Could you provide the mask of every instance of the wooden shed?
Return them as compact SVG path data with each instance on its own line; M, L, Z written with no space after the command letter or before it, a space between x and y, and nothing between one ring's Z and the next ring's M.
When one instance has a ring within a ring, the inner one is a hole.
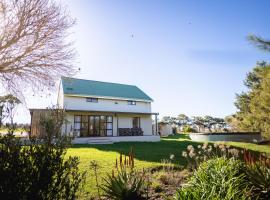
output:
M31 123L30 136L40 138L44 138L46 135L46 133L44 129L40 124L40 120L42 115L45 115L49 113L49 110L47 109L30 109L31 119Z

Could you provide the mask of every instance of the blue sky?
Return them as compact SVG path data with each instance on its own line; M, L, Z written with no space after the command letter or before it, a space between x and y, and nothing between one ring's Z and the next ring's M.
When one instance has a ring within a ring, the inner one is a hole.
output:
M211 0L197 1L188 0L184 1L132 0L113 0L66 0L62 3L67 5L71 15L77 19L77 24L73 30L73 37L78 55L77 66L81 68L81 72L76 75L76 77L88 79L137 85L155 100L152 107L153 112L159 112L161 117L167 115L176 115L183 113L190 115L210 115L222 117L235 112L234 102L235 94L244 90L243 81L247 72L251 70L259 60L269 61L270 55L255 48L247 40L247 36L252 33L270 38L269 15L268 17L270 1L253 1L249 0L235 1L215 1ZM51 97L33 98L27 100L27 108L45 107L54 103L56 99L55 95ZM30 119L26 111L24 116L17 116L17 121L26 122Z

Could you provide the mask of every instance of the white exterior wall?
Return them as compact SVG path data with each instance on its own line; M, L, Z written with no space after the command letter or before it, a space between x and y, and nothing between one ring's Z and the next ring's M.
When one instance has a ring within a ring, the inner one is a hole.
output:
M152 120L151 115L133 114L121 114L109 113L111 112L105 113L91 112L87 113L77 112L68 112L66 116L67 123L63 125L62 132L62 134L73 135L72 130L74 127L74 115L109 115L113 117L113 136L117 136L117 120L118 122L118 128L132 128L132 118L135 117L140 117L140 125L143 132L143 135L152 135Z
M133 114L134 115L128 114L118 114L118 128L132 128L132 118L135 117L139 117L140 119L140 126L143 132L143 135L152 135L152 120L151 115L147 115Z
M146 135L152 135L152 117L149 115L144 115L142 116L141 117L141 127L144 132L143 134Z
M136 105L128 105L128 104L127 100L118 100L110 99L98 98L98 102L97 103L89 102L86 101L86 97L77 97L64 95L64 108L68 110L96 111L100 111L111 112L109 111L116 112L130 112L147 113L151 113L151 102L136 101ZM117 102L118 104L115 103Z
M59 108L64 108L64 96L62 87L62 83L60 83L59 87L57 100L57 104Z
M64 95L63 93L62 84L60 84L58 96L57 101L59 106L68 110L75 110L73 111L68 111L66 118L68 123L63 126L62 133L65 134L73 135L74 121L74 115L109 115L113 117L113 136L117 136L118 128L132 128L132 117L140 117L140 126L143 132L144 136L152 136L152 126L151 105L151 101L135 100L137 105L128 105L128 99L108 99L104 97L92 97L94 98L98 98L98 103L91 102L87 102L86 99L87 97L76 96ZM120 113L119 112L135 113L131 114ZM139 113L149 113L149 115L143 114Z

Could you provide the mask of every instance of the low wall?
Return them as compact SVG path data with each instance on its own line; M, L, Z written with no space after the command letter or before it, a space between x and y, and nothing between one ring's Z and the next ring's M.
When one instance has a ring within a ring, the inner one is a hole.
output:
M71 142L74 144L83 144L98 143L102 143L102 142L106 143L113 142L111 143L120 142L159 142L160 140L160 136L155 135L152 135L148 136L123 136L105 137L83 137L73 138L75 139Z
M189 135L192 140L195 141L203 141L201 142L208 141L228 141L243 142L247 142L256 143L262 140L261 134L259 133L210 133L212 134L206 133L190 133Z

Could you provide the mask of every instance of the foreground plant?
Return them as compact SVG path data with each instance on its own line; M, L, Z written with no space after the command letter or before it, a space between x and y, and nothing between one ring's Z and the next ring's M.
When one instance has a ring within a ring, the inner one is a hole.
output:
M255 162L259 162L270 165L270 156L263 153L254 152L243 149L233 148L229 145L225 145L224 143L216 143L212 144L204 143L203 145L199 145L196 147L189 145L187 146L187 150L182 152L182 156L186 158L188 163L188 167L192 169L197 169L200 164L201 163L211 159L220 157L229 158L233 158L238 159L243 161L247 164L249 165L255 163Z
M146 179L144 175L144 172L139 172L135 170L134 169L134 153L132 148L129 154L130 155L123 157L121 153L119 160L116 159L116 174L115 176L115 171L113 169L112 174L108 174L106 178L104 180L105 184L104 184L100 187L103 191L106 198L114 200L141 200L146 199L144 196L145 192L146 188L147 190Z
M144 179L142 175L138 172L134 171L128 171L125 169L121 169L116 176L110 175L109 174L105 180L105 184L100 188L104 191L105 195L103 195L109 199L118 200L139 200L146 199L143 197L144 191Z
M98 178L98 171L101 167L96 160L92 160L91 162L90 160L90 168L93 170L95 177L96 186L97 188L99 200L100 198L101 200L100 189Z
M33 138L28 142L26 146L17 138L11 135L0 137L0 199L26 199L54 199L75 199L84 180L85 174L79 172L79 157L73 157L65 158L68 141L64 138L60 138L53 143L49 143L45 140L41 141Z
M261 163L258 162L251 165L248 165L247 168L246 173L249 181L252 183L253 187L253 191L252 191L255 197L257 197L260 199L270 199L270 166L265 165Z
M204 199L202 200L209 199L237 200L244 199L252 199L249 196L250 188L251 188L250 184L247 180L244 171L245 171L245 167L244 163L234 158L227 159L227 158L223 157L209 160L201 164L198 169L190 179L188 184L178 190L174 198L175 200L179 200L186 199L184 200Z

